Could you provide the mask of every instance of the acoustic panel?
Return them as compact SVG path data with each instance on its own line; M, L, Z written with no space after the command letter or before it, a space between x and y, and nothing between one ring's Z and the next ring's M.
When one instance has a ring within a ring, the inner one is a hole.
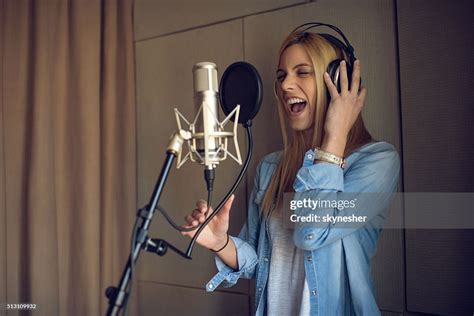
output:
M255 138L255 151L251 175L262 157L268 153L282 148L276 101L273 90L278 62L278 52L281 44L290 31L302 23L313 21L319 21L336 25L343 31L355 48L357 57L361 60L363 85L367 86L369 91L363 113L367 127L374 137L392 143L397 149L401 149L397 63L396 30L394 5L393 1L352 1L346 0L336 1L323 0L244 18L244 52L245 60L255 65L261 74L264 85L264 99L261 111L254 122ZM378 253L373 262L373 269L377 299L380 308L395 311L404 311L404 260L403 231L395 230L383 233L378 246ZM325 27L313 29L317 32L335 34Z
M154 315L194 315L198 316L219 315L240 316L245 315L249 315L249 296L237 293L219 292L208 293L204 290L198 289L151 282L140 282L139 287L139 302L140 306L139 311L141 316Z
M474 91L471 86L474 81L473 55L474 39L470 31L474 28L472 16L474 5L472 1L440 1L400 0L397 4L398 13L403 134L404 168L405 190L409 192L473 192L474 185L472 157L474 153L472 142L474 134L474 103ZM456 315L474 314L472 287L474 280L474 251L472 245L474 235L472 230L410 230L406 232L407 296L407 310L415 312Z
M210 25L270 10L271 10L306 2L304 0L218 0L142 0L136 0L134 7L135 35L135 40L144 40L168 34Z
M217 64L220 76L226 67L235 61L242 59L242 31L239 20L136 43L136 65L138 128L138 195L139 207L147 203L165 157L165 152L170 136L177 128L173 108L177 108L191 121L196 112L193 99L193 81L192 70L195 63L203 61L211 61ZM165 257L160 258L147 253L139 263L141 280L160 282L171 284L203 288L216 271L213 253L196 244L192 261L184 259L170 251ZM160 203L177 223L184 224L184 216L190 213L198 199L207 199L203 171L203 167L193 163L187 163L177 170L174 166L169 175ZM241 167L229 159L216 168L216 179L212 205L216 205L232 185ZM171 228L157 212L150 231L152 237L162 238L185 250L190 240ZM243 224L246 214L246 200L245 185L238 189L231 215L231 225L230 232L235 235ZM243 280L231 290L248 293L248 284ZM239 137L244 157L246 148L242 129Z

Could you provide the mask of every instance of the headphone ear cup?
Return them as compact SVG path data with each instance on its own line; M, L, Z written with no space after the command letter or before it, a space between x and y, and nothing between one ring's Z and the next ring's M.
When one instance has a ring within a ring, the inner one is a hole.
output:
M336 85L338 92L341 92L340 79L340 63L343 59L336 59L329 64L327 70L332 82ZM352 65L346 61L346 65L348 81L348 88L350 89L351 80L352 76Z
M340 92L339 72L339 67L341 60L342 59L337 59L328 64L327 71L331 80L335 85L337 88L338 92ZM329 91L328 94L329 96Z
M353 68L351 63L350 65L350 63L346 61L347 76L348 80L348 88L350 91L351 87L352 78L352 74Z

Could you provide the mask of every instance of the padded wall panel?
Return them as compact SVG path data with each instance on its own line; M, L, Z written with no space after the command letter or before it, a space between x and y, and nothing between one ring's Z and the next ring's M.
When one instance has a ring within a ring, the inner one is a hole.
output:
M405 189L410 192L474 192L474 167L472 160L474 153L473 139L474 133L474 109L473 105L474 59L472 52L474 41L471 31L474 27L472 16L474 5L472 1L439 1L401 0L397 2L400 45L400 67L402 106ZM474 282L474 249L472 245L474 238L474 230L410 230L406 232L407 280L407 307L409 311L453 315L474 313L472 286Z
M137 0L135 3L135 39L141 40L176 32L204 26L233 19L240 17L254 14L265 11L305 2L305 0L221 0L144 0Z
M147 203L164 160L166 147L170 136L176 128L173 108L177 107L188 119L194 117L192 68L196 62L211 61L217 64L221 73L231 63L242 58L242 33L240 20L140 42L136 44L136 57L138 120L138 195L140 206ZM214 257L211 252L196 245L192 261L183 259L170 251L165 257L159 257L146 253L138 264L142 272L140 276L142 280L202 288L215 272ZM178 170L173 167L160 202L178 223L184 223L183 217L191 211L197 199L206 198L205 183L203 177L203 167L192 163L188 163ZM216 171L215 191L213 200L217 203L228 189L236 177L241 167L227 159ZM157 213L153 223L150 236L159 237L171 242L184 251L190 240L174 230L166 223L162 216ZM246 203L245 186L241 186L237 192L237 197L231 216L231 233L237 233L245 218L245 207ZM248 293L248 286L243 279L233 290Z
M339 26L356 49L357 57L361 59L363 83L369 90L363 114L366 124L374 137L392 143L397 149L401 149L400 131L396 41L394 5L393 1L351 1L347 0L337 1L322 0L294 7L248 17L244 19L245 59L256 66L262 75L264 83L264 100L261 111L254 123L255 137L255 153L252 167L253 171L259 161L266 153L282 148L276 103L273 93L273 86L278 60L278 50L284 38L294 27L309 21L321 21ZM373 269L378 302L382 309L397 311L404 311L404 268L403 235L400 230L383 232L378 246L379 252L374 259ZM325 28L319 28L317 32L330 32Z
M474 188L474 165L471 160L474 155L473 139L474 135L474 110L472 82L474 82L474 57L472 53L474 39L470 30L474 29L474 21L472 17L474 6L473 1L431 1L429 7L424 0L407 1L403 0L398 2L400 49L400 70L402 99L403 131L405 158L406 192L472 192Z
M403 316L403 314L401 313L391 312L385 311L381 311L381 315L384 316Z
M201 316L217 315L240 316L249 314L249 297L244 294L223 292L208 293L204 290L187 287L181 287L165 284L161 284L150 282L140 282L139 286L140 290L140 315L144 316L165 315L192 315Z

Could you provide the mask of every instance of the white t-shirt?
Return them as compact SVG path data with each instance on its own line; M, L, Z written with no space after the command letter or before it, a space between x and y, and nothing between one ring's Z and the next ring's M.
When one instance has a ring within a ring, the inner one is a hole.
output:
M267 288L267 297L266 314L270 316L277 315L305 316L310 314L310 295L308 285L306 281L304 265L304 255L303 250L296 247L293 241L293 229L284 226L282 219L282 209L274 209L270 216L269 223L269 232L272 245L272 250Z

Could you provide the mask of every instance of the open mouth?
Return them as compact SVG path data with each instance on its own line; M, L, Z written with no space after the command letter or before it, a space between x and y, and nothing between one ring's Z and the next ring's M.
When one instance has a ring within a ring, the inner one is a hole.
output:
M299 98L291 98L287 100L287 104L292 115L296 115L302 112L305 108L307 104L307 101L303 99Z

